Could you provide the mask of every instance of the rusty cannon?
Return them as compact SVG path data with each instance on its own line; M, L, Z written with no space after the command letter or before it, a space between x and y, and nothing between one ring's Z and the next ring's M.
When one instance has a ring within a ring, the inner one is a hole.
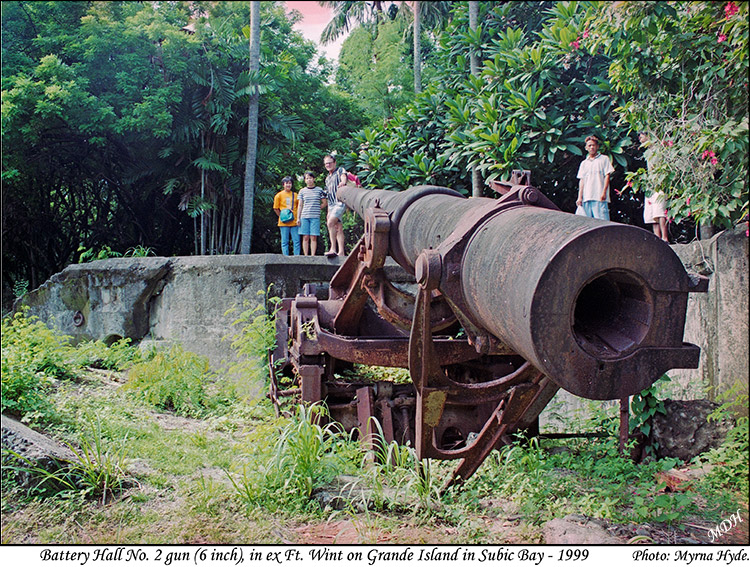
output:
M669 246L642 228L563 213L533 185L509 184L499 199L467 198L448 188L424 185L401 192L340 187L339 198L364 219L364 235L330 281L327 292L308 283L298 296L282 300L276 319L277 347L270 358L273 371L269 396L277 406L289 398L310 402L325 400L331 416L347 430L357 429L364 440L373 439L376 419L385 442L410 443L419 457L459 461L450 483L470 477L493 449L509 442L512 431L538 429L538 416L560 387L578 396L599 400L626 398L643 390L670 368L697 368L700 348L682 341L689 293L707 290L707 279L688 273ZM410 383L343 378L341 373L354 364L408 368ZM394 284L386 275L385 260L389 256L415 278L412 287Z

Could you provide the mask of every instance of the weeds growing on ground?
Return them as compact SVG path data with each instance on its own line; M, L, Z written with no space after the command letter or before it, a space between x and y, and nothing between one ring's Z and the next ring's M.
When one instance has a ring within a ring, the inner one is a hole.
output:
M55 380L77 381L82 368L91 367L115 370L122 370L141 358L138 350L130 345L130 339L122 339L109 346L101 341L85 341L75 346L71 345L71 337L55 332L36 317L28 315L28 308L24 308L13 315L2 319L2 411L15 415L30 423L50 424L58 421L57 411L50 402L50 396Z
M276 348L276 338L275 319L281 300L270 295L272 289L270 285L266 292L258 292L261 302L253 307L245 303L245 308L231 324L239 329L230 341L237 355L237 362L229 369L230 373L237 374L250 384L267 387L270 379L268 362L269 354ZM237 311L231 308L225 315L232 315Z
M557 446L561 448L553 454L543 450L539 439L521 439L497 452L491 454L476 476L467 482L484 497L493 493L512 498L520 503L522 512L532 521L538 523L569 513L573 513L623 522L657 521L674 523L692 511L690 493L665 493L655 479L655 473L675 466L677 459L666 459L637 465L619 454L616 437L597 440L572 440Z
M124 390L131 392L156 408L168 411L187 417L205 417L213 410L235 397L232 388L226 382L218 383L215 375L211 372L206 358L185 350L179 345L174 345L167 350L158 351L148 360L136 364L131 368L128 382L124 385Z
M298 405L292 418L278 420L276 430L262 432L263 438L268 439L267 433L272 433L273 444L264 443L254 434L251 440L254 451L238 476L227 472L237 494L247 507L262 506L273 509L283 508L295 510L309 510L311 495L316 488L325 485L338 475L356 472L354 456L359 453L359 446L334 422L323 425L328 419L327 411L322 403L308 406Z
M735 425L728 433L726 438L720 447L708 451L699 457L699 461L712 467L702 485L711 491L721 492L728 488L740 487L747 501L749 488L749 468L748 455L750 451L748 417L741 414L747 411L748 403L748 392L739 382L718 398L722 405L708 417L709 420L732 419L736 416Z
M15 415L30 422L43 423L52 423L57 420L56 411L49 397L54 379L67 378L75 378L74 368L65 359L69 337L56 334L37 318L28 316L28 308L2 319L2 412Z
M279 543L278 517L291 524L342 517L351 519L361 541L376 541L385 529L394 539L405 524L425 535L453 533L449 541L506 541L488 528L486 502L507 502L522 522L516 533L525 541L538 541L541 522L573 513L621 522L663 522L676 526L700 507L700 517L717 521L734 511L747 483L747 420L740 420L722 447L703 456L715 468L685 493L666 493L653 475L676 465L674 460L651 461L639 466L618 454L616 407L601 405L585 426L610 437L559 441L519 438L501 451L492 453L479 470L459 488L439 493L456 462L419 462L413 447L384 442L378 422L374 422L376 455L329 422L323 405L294 407L291 417L275 418L268 400L250 404L237 398L232 384L208 371L205 360L177 348L141 354L124 341L107 348L102 342L73 346L31 319L3 320L3 403L26 407L25 420L43 424L76 453L69 466L52 473L34 470L31 462L3 465L3 531L6 541L26 541L31 532L36 542L106 542L114 539L145 542L178 541L188 533L202 541L239 541L250 532L257 542ZM245 333L244 348L271 349L271 319L250 309L242 324L255 325L255 340ZM103 373L80 372L81 365L116 369L130 366L128 388L114 388L124 377L102 380ZM332 511L317 492L336 486L343 489L341 498L351 500L347 511ZM9 479L12 467L29 469L37 478L30 492ZM21 377L22 389L6 378L6 367ZM44 394L36 399L21 397L33 391L36 383ZM111 498L125 488L128 498Z
M69 348L66 358L75 368L82 368L86 367L117 371L125 370L143 359L140 351L132 346L130 338L122 338L108 345L102 341L87 341L80 343L74 348Z

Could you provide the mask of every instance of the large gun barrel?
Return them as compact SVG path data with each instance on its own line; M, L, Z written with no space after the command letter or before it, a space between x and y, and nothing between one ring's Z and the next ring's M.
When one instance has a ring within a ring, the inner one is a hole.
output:
M668 245L640 228L563 213L532 185L511 185L500 199L466 198L447 187L421 186L402 192L340 187L337 196L364 219L364 235L330 281L327 300L319 299L313 285L307 285L297 297L284 299L277 317L277 348L271 358L272 378L270 396L278 408L288 396L310 402L326 400L332 417L367 440L376 438L373 422L377 419L385 442L411 443L419 457L460 460L449 483L470 477L492 450L508 442L511 431L536 429L540 413L561 387L576 395L592 399L625 399L649 386L670 368L697 368L700 349L682 341L689 292L707 290L707 279L689 275ZM358 364L409 368L410 383L340 378L340 373ZM416 294L394 283L387 274L387 255L415 277ZM628 428L621 427L623 447Z
M569 392L590 399L619 399L642 391L669 369L698 367L699 348L682 342L689 291L705 291L705 280L690 277L669 245L641 228L574 215L557 210L538 190L529 186L519 187L501 199L467 198L448 188L424 186L401 192L340 187L338 197L363 218L375 207L386 212L390 218L389 255L420 281L430 280L446 298L479 349L496 341L516 352Z

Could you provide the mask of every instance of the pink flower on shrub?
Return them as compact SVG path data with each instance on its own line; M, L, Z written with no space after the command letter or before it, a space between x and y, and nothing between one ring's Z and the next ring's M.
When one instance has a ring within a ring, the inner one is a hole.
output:
M710 163L713 165L717 165L718 163L718 159L714 157L712 159L711 157Z
M666 146L671 147L675 144L674 143L672 140L668 140L665 142Z
M589 33L588 29L583 32L583 38L585 39L589 37Z
M720 43L721 43L727 40L727 36L724 34L720 34L718 37L717 42Z
M731 2L728 2L724 9L725 13L727 19L738 12L739 11L739 7L733 2L729 1Z
M702 155L702 159L704 159L704 160L710 157L711 158L715 158L715 154L713 151L709 150L705 150Z
M579 49L580 45L580 41L578 38L570 43L570 45L574 50Z
M690 203L690 196L687 196L686 203L689 207Z

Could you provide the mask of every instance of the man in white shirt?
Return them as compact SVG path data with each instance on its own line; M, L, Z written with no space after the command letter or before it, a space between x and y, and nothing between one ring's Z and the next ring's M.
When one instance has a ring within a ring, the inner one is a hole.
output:
M585 141L585 148L588 154L579 167L578 175L579 183L578 197L576 202L578 207L581 207L585 216L606 220L610 220L609 213L609 206L610 198L609 194L610 176L614 169L609 158L599 153L599 140L594 136L588 136Z

